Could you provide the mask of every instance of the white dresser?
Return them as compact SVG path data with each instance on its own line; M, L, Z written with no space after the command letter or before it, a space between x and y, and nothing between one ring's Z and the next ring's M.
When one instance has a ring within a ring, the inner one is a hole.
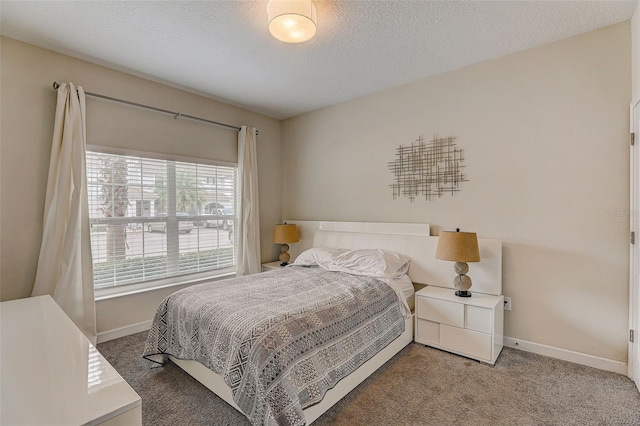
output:
M0 425L142 425L141 399L137 394L86 338L49 295L0 303Z
M494 364L503 346L503 296L486 295L472 292L472 297L465 298L455 296L454 289L428 286L415 293L415 342L438 348L484 362Z

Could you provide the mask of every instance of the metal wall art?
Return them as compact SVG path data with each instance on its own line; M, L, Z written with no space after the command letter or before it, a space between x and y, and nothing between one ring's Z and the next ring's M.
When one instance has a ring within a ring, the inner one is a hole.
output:
M436 135L430 142L425 142L422 136L409 146L399 146L396 151L396 159L389 163L389 168L394 176L394 182L391 186L393 199L402 196L407 197L412 202L419 196L424 196L426 200L431 201L433 196L441 197L445 192L453 195L460 190L459 183L469 181L463 173L464 163L463 149L456 147L456 137L447 137L441 138Z

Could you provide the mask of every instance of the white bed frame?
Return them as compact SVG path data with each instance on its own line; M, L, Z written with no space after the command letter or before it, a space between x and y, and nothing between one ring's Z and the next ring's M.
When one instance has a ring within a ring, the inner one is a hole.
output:
M411 257L409 275L414 283L437 285L443 287L450 287L454 275L452 262L436 261L434 255L438 237L430 237L429 224L324 222L314 222L312 227L307 227L314 230L312 246L354 249L361 248L380 248L396 252ZM350 374L337 383L335 387L328 391L321 402L303 410L308 426L406 346L413 341L413 318L405 319L405 332L385 348ZM487 264L471 270L474 291L492 294L501 294L501 244L493 240L479 240L482 262L476 265ZM180 360L170 356L173 362L237 410L241 411L233 399L231 391L221 376L215 373L196 361ZM310 232L302 232L301 241L310 241ZM288 223L298 223L302 228L302 221L288 221Z
M410 268L408 273L413 283L449 288L453 288L454 271L452 262L435 259L438 237L429 235L429 225L423 224L395 223L367 223L306 221L288 220L285 222L297 225L300 236L300 243L291 244L290 253L294 259L301 252L312 247L332 247L352 249L363 248L380 248L403 254L411 258ZM502 244L498 239L478 239L481 261L477 263L469 263L469 275L473 281L471 292L495 295L502 295Z

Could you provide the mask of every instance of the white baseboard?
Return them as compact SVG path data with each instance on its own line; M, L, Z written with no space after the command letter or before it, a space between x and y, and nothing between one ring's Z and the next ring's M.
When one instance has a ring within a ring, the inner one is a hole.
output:
M111 340L123 337L144 331L149 330L151 327L153 320L149 320L138 323L102 332L98 333L97 338L97 343L102 343Z
M568 350L527 341L506 336L504 336L504 346L546 356L591 367L624 375L628 375L628 367L627 363ZM138 323L99 333L97 336L97 343L101 343L151 329L152 319Z
M510 337L504 336L504 346L529 352L583 365L624 375L628 375L627 363L563 349L527 341Z

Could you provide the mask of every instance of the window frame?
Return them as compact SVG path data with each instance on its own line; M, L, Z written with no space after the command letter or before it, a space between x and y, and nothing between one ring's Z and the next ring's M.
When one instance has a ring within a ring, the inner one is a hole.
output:
M194 285L207 281L218 280L236 276L237 272L237 263L232 267L223 268L138 282L99 288L94 288L94 297L96 301L114 298L122 296L163 289L171 287ZM215 166L230 167L238 169L238 163L229 162L205 158L200 158L125 148L86 144L86 152L124 156L131 156L163 161L170 161ZM155 222L166 222L160 218L136 216L133 221L131 217L113 218L92 218L90 223L105 224L121 223L125 225L133 222L143 224L143 232L145 224ZM239 205L239 176L236 171L236 205L234 209L237 214L220 217L238 221L240 216ZM180 219L190 221L201 221L211 219L211 215L190 215ZM237 233L237 226L233 231ZM93 256L91 260L93 267ZM87 157L85 153L85 162Z

